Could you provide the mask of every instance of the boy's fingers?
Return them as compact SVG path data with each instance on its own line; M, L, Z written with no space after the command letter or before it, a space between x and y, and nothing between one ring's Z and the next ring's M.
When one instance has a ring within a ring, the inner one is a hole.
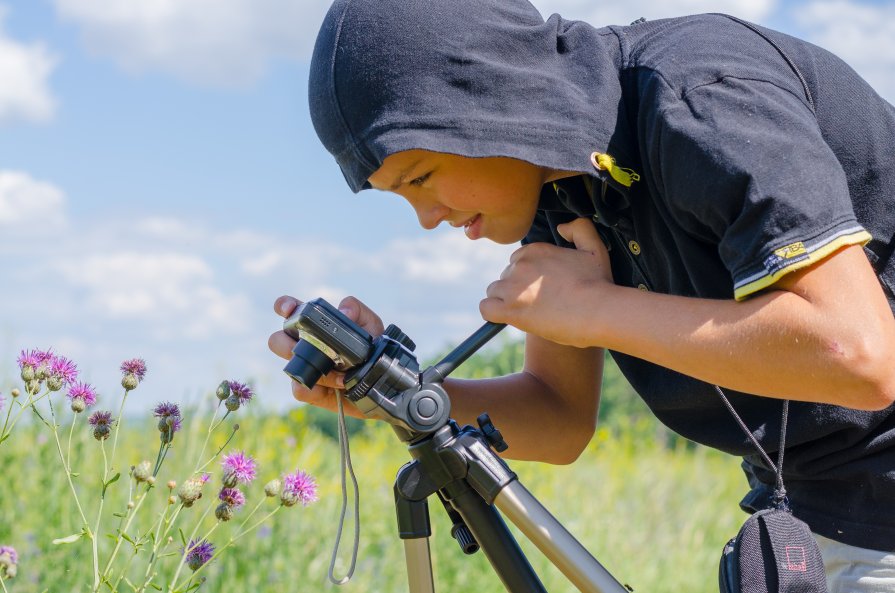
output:
M383 332L383 325L381 319L367 306L355 297L350 296L343 299L339 305L339 310L375 337Z
M599 250L602 246L602 241L592 221L586 218L579 218L571 222L562 224L557 226L557 230L563 238L575 245L576 249L593 253Z
M293 297L287 295L283 295L276 299L274 305L274 309L276 313L285 318L290 316L295 309L302 303Z
M271 351L283 359L290 360L292 357L292 350L297 342L281 330L271 334L268 340L268 346Z

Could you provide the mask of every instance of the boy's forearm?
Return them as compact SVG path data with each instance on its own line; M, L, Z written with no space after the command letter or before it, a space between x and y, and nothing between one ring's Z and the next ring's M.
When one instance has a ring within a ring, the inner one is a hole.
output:
M510 447L501 455L511 459L540 461L557 464L567 464L575 460L592 436L596 418L590 420L581 411L569 406L548 387L528 372L490 379L446 379L445 384L452 401L452 416L458 423L476 425L476 418L486 411ZM599 396L598 392L590 394L596 403Z
M642 292L636 289L617 287L604 293L594 307L594 341L608 348L627 353L708 382L739 391L772 397L837 404L860 409L877 409L888 406L892 398L892 374L884 360L892 360L893 349L891 313L857 312L851 319L833 315L824 307L784 290L769 292L744 301L699 299Z

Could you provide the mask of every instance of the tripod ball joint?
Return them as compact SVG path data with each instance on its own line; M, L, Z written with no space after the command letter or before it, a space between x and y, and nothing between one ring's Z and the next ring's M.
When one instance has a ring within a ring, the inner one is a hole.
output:
M420 427L430 427L443 425L449 417L450 411L450 403L447 394L439 384L425 384L409 398L407 410L409 418Z

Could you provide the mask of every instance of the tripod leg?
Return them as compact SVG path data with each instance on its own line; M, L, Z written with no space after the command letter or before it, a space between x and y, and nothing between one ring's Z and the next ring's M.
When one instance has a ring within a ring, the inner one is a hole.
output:
M579 590L585 593L630 593L628 589L617 581L534 497L517 479L504 487L495 499L494 504L514 523Z
M434 582L429 543L431 532L428 510L428 505L425 499L419 500L410 500L402 496L399 488L395 486L394 490L399 536L404 542L409 589L410 593L434 593Z
M507 590L513 593L547 593L504 521L494 507L486 503L478 493L464 481L460 480L448 484L442 491L460 515L476 539Z
M434 583L429 544L429 539L422 537L415 539L404 539L405 554L409 588L410 593L434 593Z

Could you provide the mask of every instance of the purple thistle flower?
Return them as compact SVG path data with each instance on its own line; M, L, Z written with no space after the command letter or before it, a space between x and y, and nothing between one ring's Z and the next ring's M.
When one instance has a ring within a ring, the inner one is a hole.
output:
M236 396L242 406L247 403L253 398L254 394L253 390L247 385L244 383L230 380L228 383L231 392L231 396Z
M281 500L285 506L291 506L298 502L305 506L318 500L317 488L317 484L314 478L309 474L303 471L299 470L294 473L283 475L283 490L281 496Z
M67 397L73 402L76 400L81 400L87 407L91 406L96 403L97 395L95 389L87 383L79 382L72 385L67 392Z
M189 546L184 550L186 563L190 568L194 572L210 560L214 554L215 546L203 538L202 540L191 540Z
M11 546L7 546L3 545L5 546L0 546L0 556L8 555L9 559L12 564L18 564L18 556L16 550Z
M88 419L88 423L92 426L108 426L112 424L112 416L111 412L105 411L96 411L90 415Z
M203 473L201 477L199 478L201 479L203 483L207 483L210 479L211 478L211 474L209 473Z
M135 376L140 383L144 379L146 372L146 364L144 360L140 358L135 358L122 362L120 369L123 374L131 374Z
M29 367L35 369L53 357L52 351L43 351L34 349L36 350L22 350L17 360L20 370Z
M222 488L219 494L219 499L234 509L238 509L245 504L245 495L237 488Z
M154 416L161 418L166 418L170 416L180 417L181 415L178 405L170 402L162 402L155 407L153 411Z
M76 381L78 374L78 370L76 364L70 360L62 356L52 356L49 360L49 375L57 379L64 385L71 385Z
M244 453L243 451L236 451L225 456L221 461L224 473L224 480L226 484L235 486L236 483L248 484L254 480L256 476L256 463L253 457ZM234 484L228 484L231 480L235 482Z

